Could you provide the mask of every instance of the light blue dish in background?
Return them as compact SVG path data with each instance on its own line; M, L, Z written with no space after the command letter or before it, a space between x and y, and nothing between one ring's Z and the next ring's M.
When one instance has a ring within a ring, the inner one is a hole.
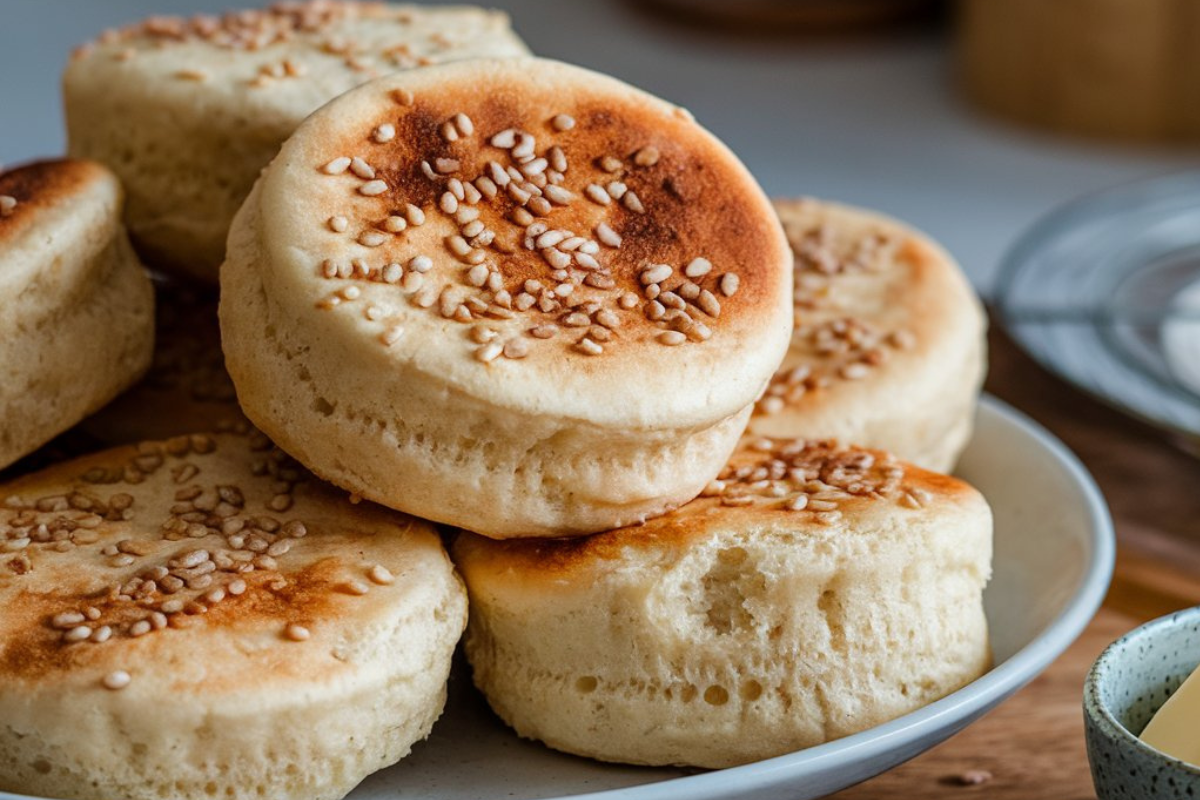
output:
M1115 549L1111 520L1098 488L1074 456L1048 432L1002 402L985 396L977 413L976 430L956 473L981 490L992 506L996 521L994 576L984 595L996 666L970 685L922 709L875 728L821 746L735 768L711 772L625 767L564 755L517 738L494 717L472 687L464 664L456 664L447 711L427 740L402 762L367 779L350 796L350 800L410 797L425 800L476 800L481 797L593 800L803 800L823 796L872 777L936 745L981 716L1039 674L1078 637L1099 607L1111 578ZM0 793L0 800L21 800L17 796Z
M1200 663L1200 606L1162 617L1135 629L1106 648L1091 669L1085 684L1084 707L1088 755L1099 800L1178 800L1200 797L1200 768L1161 753L1138 738L1154 714Z

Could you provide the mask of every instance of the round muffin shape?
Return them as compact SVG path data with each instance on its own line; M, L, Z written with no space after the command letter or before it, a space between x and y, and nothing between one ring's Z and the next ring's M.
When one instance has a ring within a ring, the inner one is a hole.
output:
M264 175L235 222L222 275L221 326L227 364L245 413L283 448L330 482L385 505L494 537L578 535L638 521L689 500L720 470L743 430L752 405L783 356L790 331L791 255L770 203L738 160L684 111L608 77L539 58L459 62L384 78L341 97L305 121Z
M785 437L828 437L882 449L930 470L950 472L970 436L976 402L984 376L986 357L985 316L976 295L950 255L932 241L904 224L871 211L811 199L774 201L795 255L795 325L790 350L757 406L748 429L756 434Z
M64 93L69 153L105 162L120 176L130 196L125 215L135 245L151 265L215 283L231 221L261 171L303 119L325 103L352 88L386 73L464 58L520 56L528 53L504 14L467 6L442 8L315 0L212 16L186 18L158 16L106 34L75 52L64 75Z
M466 647L478 685L495 711L520 734L564 751L608 761L720 768L768 758L865 730L930 703L981 675L991 662L981 592L990 574L992 519L983 496L961 481L906 465L884 453L816 441L764 439L748 441L700 499L645 525L574 540L493 542L464 532L451 548L472 600Z
M115 176L97 163L74 160L36 162L0 173L0 292L6 300L0 312L0 421L0 468L9 465L101 407L137 379L150 364L154 335L153 291L147 275L131 249L121 221L122 192Z
M432 525L370 505L352 505L342 493L322 485L249 426L233 432L190 436L120 448L58 465L0 488L0 678L0 789L64 798L341 798L368 774L398 760L423 738L441 712L452 653L465 624L466 597Z

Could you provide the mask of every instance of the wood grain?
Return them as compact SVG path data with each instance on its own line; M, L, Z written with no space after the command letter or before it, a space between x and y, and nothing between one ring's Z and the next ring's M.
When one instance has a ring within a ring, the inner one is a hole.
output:
M1108 643L1142 622L1200 602L1200 462L1176 449L1155 431L1120 415L1049 375L1024 356L1000 330L991 334L992 369L987 388L1041 422L1077 452L1104 491L1112 509L1118 537L1118 559L1113 583L1103 608L1082 636L1037 679L992 713L947 742L888 773L832 796L838 800L892 800L899 798L970 798L974 800L1091 800L1095 797L1083 743L1082 685L1090 665ZM977 785L964 784L962 777L973 770L987 772L991 778Z
M1194 101L1200 82L1200 51L1193 45L1200 28L1200 6L1189 0L960 0L958 11L958 45L961 83L968 96L980 107L1005 118L1061 132L1140 141L1195 141L1200 138L1200 114Z

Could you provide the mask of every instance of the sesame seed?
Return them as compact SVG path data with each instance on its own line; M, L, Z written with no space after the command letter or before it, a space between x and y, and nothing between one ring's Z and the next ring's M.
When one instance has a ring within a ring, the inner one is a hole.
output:
M399 233L405 231L408 226L408 222L404 217L395 215L390 215L385 220L383 224L384 229L391 233Z
M657 336L658 341L664 345L673 346L681 344L685 342L687 338L685 335L677 331L664 331Z
M440 197L439 206L444 213L449 214L454 214L458 208L458 200L452 192L447 191Z
M721 278L719 284L720 290L724 296L729 297L733 296L737 291L740 284L740 280L738 275L734 273L725 273Z
M448 142L454 142L458 140L459 136L459 131L452 121L446 121L440 126L439 131L443 139L444 139Z
M547 263L556 269L564 269L571 264L571 257L564 253L554 248L547 248L542 250L542 254Z
M429 271L433 266L433 262L428 256L418 255L411 259L408 265L410 269L418 273L423 273Z
M544 324L532 328L528 331L534 338L543 339L548 339L554 337L558 331L558 326L551 324Z
M673 268L665 264L649 265L640 275L640 280L643 285L658 284L668 279L674 272Z
M464 224L476 220L480 214L479 209L468 206L460 206L455 216L456 221L460 224Z
M335 232L345 232L348 227L348 221L346 217L342 216L334 216L329 218L328 225L331 230Z
M460 235L455 235L446 238L445 243L448 249L460 258L468 255L472 249L465 239Z
M548 200L542 197L532 197L527 204L530 211L540 216L548 215L553 210Z
M439 177L427 160L423 160L420 165L423 174L430 180L435 180Z
M387 184L381 180L372 180L359 187L358 192L365 196L377 196L387 191Z
M63 638L64 641L70 643L80 642L87 639L92 635L92 631L91 627L84 625L80 625L64 633Z
M546 158L536 158L522 165L518 169L527 177L542 173L548 168L549 164Z
M370 590L369 585L359 580L352 580L343 585L343 590L352 595L361 596L368 594Z
M463 113L456 113L452 119L459 132L464 136L471 136L474 132L474 126L470 117Z
M592 183L585 188L585 195L594 202L601 205L608 205L611 200L610 196L605 189L597 184Z
M606 190L613 199L619 200L627 193L628 189L627 185L625 183L618 181L613 181L606 185Z
M152 628L151 623L147 620L141 620L132 624L129 630L130 635L134 637L138 637L146 634L150 632Z
M323 172L330 175L334 175L344 173L349 167L351 163L351 158L343 156L334 159L325 164L322 168Z
M418 207L410 203L406 205L405 214L407 220L411 225L416 226L422 225L425 220L424 212Z
M376 175L374 168L369 165L366 161L359 157L352 158L349 166L350 170L357 176L365 180L375 179Z
M638 151L634 157L634 161L637 166L648 167L656 165L660 158L660 153L654 146L648 146Z
M391 124L382 124L375 129L372 135L372 137L376 143L385 143L390 141L395 137L396 133L395 127Z
M623 163L617 158L610 156L605 156L600 161L600 166L605 172L614 173L620 171L623 167Z
M131 683L131 677L128 672L121 670L116 670L105 675L102 682L106 689L115 691L124 689Z
M81 623L85 620L85 616L81 613L75 612L63 612L52 617L51 622L52 627L63 629L67 629L72 628Z
M502 352L503 347L500 343L493 341L483 345L475 350L475 357L479 362L488 363L496 359Z
M646 317L652 321L656 321L664 317L666 310L661 302L654 300L647 304L645 311Z
M368 576L372 582L382 585L389 585L395 582L395 576L384 566L380 564L374 564L368 571Z
M361 292L357 286L347 286L340 291L339 293L342 299L347 300L354 300L360 298Z
M719 316L721 309L720 304L716 297L708 290L702 290L697 299L697 304L701 310L710 316L715 318Z
M600 223L595 227L594 232L598 240L605 245L614 248L620 247L622 240L620 236L606 223Z
M588 337L584 337L574 346L578 351L588 355L598 355L603 353L603 347Z
M566 172L568 168L568 163L564 152L559 146L554 146L548 151L547 156L551 167L555 172L562 173Z
M459 160L451 158L437 158L434 163L434 167L437 172L441 174L447 174L457 172L461 166Z
M405 106L411 106L415 100L412 92L403 88L399 88L391 91L391 96L394 101L400 105Z
M481 195L490 199L494 198L498 192L498 188L495 182L490 178L486 176L480 176L475 180L474 184Z
M645 209L636 193L630 190L622 199L622 203L626 209L636 213L643 213Z
M600 269L600 264L596 259L584 252L579 251L574 254L574 259L579 266L585 269L593 270Z
M382 232L374 230L370 230L362 232L357 239L358 243L366 247L377 247L381 245L387 240L387 236Z
M284 634L286 638L292 641L299 642L305 641L309 639L311 635L310 631L306 627L292 623L285 628Z
M500 164L494 161L490 161L487 165L487 169L491 180L499 187L507 186L511 182L512 178Z
M513 359L520 359L526 357L529 351L528 343L524 340L515 338L509 340L504 344L503 353L506 358Z
M206 81L209 77L207 73L203 71L194 69L183 69L175 72L175 77L186 80L201 82Z
M503 149L511 149L516 144L517 130L509 128L502 131L496 134L490 139L490 143L494 146Z
M692 278L701 277L708 274L712 268L711 262L701 256L692 260L684 269L684 273L687 277Z
M511 149L511 154L514 159L521 159L533 157L536 145L536 138L526 132L520 132L517 136L516 145Z
M232 581L226 587L229 595L234 596L239 596L245 593L247 589L247 585L244 580L239 578Z
M544 190L544 195L549 201L558 205L566 205L574 200L574 194L566 189L556 185L548 185Z
M480 235L484 231L485 227L483 222L477 219L465 225L461 230L462 235L467 238L470 239Z
M98 644L108 641L111 637L113 632L111 627L107 625L104 625L95 630L89 640Z
M393 345L402 337L404 330L402 326L396 325L389 328L380 334L380 340L384 345L389 346Z
M483 265L478 265L473 267L468 271L467 278L467 282L471 285L477 287L482 287L488 279L489 271L487 267Z
M475 185L469 182L461 184L464 194L464 198L466 202L472 205L479 203L482 198L482 195Z
M551 120L551 124L554 129L561 132L571 130L575 125L575 119L567 114L557 114Z
M595 319L597 323L611 329L616 329L620 327L621 321L619 316L615 313L609 310L601 310L595 314Z

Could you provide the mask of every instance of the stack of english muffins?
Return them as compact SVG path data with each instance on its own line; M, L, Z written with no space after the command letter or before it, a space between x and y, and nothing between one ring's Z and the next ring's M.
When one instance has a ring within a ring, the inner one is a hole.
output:
M625 763L718 768L755 761L858 732L920 707L976 679L991 663L981 594L991 572L991 514L981 494L948 473L967 440L985 361L981 307L951 257L920 233L874 213L810 199L770 202L738 158L682 109L602 74L531 56L501 14L466 7L436 8L314 0L208 18L154 18L102 36L73 55L65 77L70 158L0 172L0 279L10 286L4 312L0 514L0 704L0 789L59 798L277 797L338 799L428 735L443 707L452 655L461 637L477 688L516 733L570 753ZM95 452L32 472L37 448L66 429Z

